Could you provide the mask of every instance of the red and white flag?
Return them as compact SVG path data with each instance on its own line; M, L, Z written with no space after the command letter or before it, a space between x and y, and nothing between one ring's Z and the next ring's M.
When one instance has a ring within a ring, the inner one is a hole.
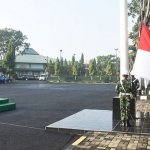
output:
M136 76L150 80L150 31L143 23L142 28L142 29L139 43L137 52L135 61L133 67L132 74L136 75Z

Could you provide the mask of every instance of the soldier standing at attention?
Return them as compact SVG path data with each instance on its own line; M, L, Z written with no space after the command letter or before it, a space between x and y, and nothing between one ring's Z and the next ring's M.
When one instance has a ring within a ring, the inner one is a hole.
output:
M130 105L132 90L131 83L129 79L128 81L128 72L129 71L125 70L122 75L123 79L122 81L117 84L115 91L119 94L120 102L120 113L122 122L122 126L127 127L125 126L130 127L131 127L130 122L129 124L130 114Z
M131 71L131 83L133 91L133 97L135 97L135 99L137 95L137 91L140 86L139 81L136 77L135 79L135 77L132 73Z

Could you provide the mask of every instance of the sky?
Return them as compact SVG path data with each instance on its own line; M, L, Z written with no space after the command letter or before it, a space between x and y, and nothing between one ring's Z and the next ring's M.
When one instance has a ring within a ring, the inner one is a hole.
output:
M85 61L87 61L98 56L107 55L111 54L116 55L115 49L118 49L118 57L119 55L120 34L119 27L120 22L119 17L119 11L120 0L2 0L0 7L0 29L7 28L11 28L15 30L20 30L28 38L27 42L31 43L30 47L37 51L39 54L53 58L60 58L60 50L62 50L62 54L61 54L64 59L71 60L73 55L75 54L75 59L78 60L81 58L81 53L83 53ZM129 29L131 28L131 21L128 21Z

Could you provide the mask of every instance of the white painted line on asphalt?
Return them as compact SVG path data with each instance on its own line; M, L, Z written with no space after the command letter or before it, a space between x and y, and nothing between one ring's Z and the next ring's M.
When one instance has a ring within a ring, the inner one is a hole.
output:
M3 124L13 126L20 127L33 129L38 130L44 130L46 129L32 127L19 125L6 123L0 122L0 124Z

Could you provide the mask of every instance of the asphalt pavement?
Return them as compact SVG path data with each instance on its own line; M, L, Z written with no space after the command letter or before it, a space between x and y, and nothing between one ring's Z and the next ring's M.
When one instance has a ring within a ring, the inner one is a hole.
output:
M117 95L114 90L115 90L115 84L67 84L51 83L44 81L17 81L17 82L5 84L0 84L0 92L1 98L5 97L9 98L10 102L16 102L16 108L17 109L3 112L0 112L0 150L55 150L60 150L68 141L77 139L79 135L73 135L64 133L56 132L45 131L45 126L46 126L62 119L80 111L84 109L112 110L112 101L113 97Z

